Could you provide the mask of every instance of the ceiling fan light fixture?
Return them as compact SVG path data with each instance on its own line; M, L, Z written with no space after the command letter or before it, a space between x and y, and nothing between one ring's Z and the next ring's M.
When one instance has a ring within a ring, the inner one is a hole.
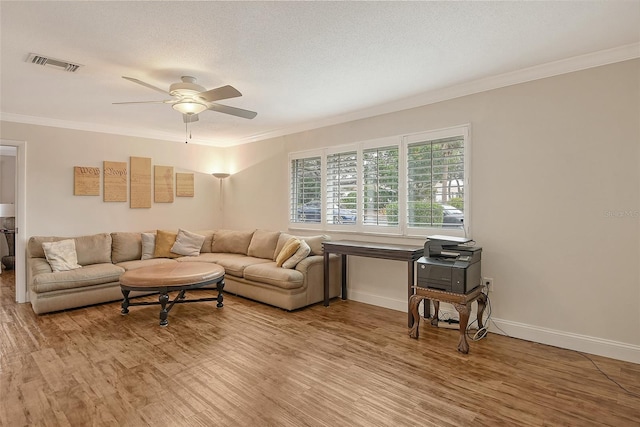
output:
M202 112L208 108L206 104L191 100L183 100L173 104L172 108L178 111L183 114L191 115L194 114L198 114Z

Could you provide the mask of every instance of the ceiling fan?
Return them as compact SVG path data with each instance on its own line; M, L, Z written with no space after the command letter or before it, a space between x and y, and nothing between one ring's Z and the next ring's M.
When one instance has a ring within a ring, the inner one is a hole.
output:
M251 111L215 103L215 101L242 96L240 92L232 86L228 85L209 90L196 83L196 78L189 76L181 76L182 82L171 84L168 91L162 89L137 79L129 77L123 76L123 78L130 81L171 96L173 98L159 101L148 101L118 102L112 104L126 104L159 103L169 104L178 112L182 113L184 123L191 123L199 120L197 115L206 110L210 110L235 116L248 119L253 119L258 113Z

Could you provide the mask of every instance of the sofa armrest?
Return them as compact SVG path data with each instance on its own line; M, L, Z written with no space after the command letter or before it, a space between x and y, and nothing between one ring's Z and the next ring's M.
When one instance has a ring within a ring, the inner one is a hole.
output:
M50 266L47 260L43 258L31 258L29 260L30 272L32 276L44 273L52 273L53 271Z

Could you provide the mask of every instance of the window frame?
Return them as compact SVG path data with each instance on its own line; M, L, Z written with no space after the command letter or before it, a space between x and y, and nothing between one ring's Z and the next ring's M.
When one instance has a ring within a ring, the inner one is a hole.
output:
M298 152L293 152L288 154L289 208L289 229L326 231L395 237L422 238L434 234L443 234L463 237L470 234L471 192L470 182L471 168L471 124L465 124L446 128L361 141L348 144ZM464 206L464 228L424 227L412 227L408 225L407 211L408 201L408 145L414 143L432 141L461 135L464 142L463 160L464 174L463 184L464 188L463 200ZM292 183L292 161L315 157L321 157L320 168L321 207L327 204L327 190L328 156L356 151L357 175L356 187L357 191L357 218L355 223L338 224L328 223L326 215L326 209L322 209L320 223L292 222ZM389 147L398 147L398 226L368 225L363 223L364 215L364 151Z

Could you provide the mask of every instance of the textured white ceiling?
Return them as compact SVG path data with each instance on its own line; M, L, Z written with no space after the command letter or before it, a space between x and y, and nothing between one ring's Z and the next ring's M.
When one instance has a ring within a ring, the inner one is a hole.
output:
M121 78L128 75L165 89L185 75L195 76L207 90L230 83L244 96L219 103L259 112L252 121L206 110L191 128L193 142L221 146L233 145L380 111L380 107L446 88L547 63L640 42L640 2L239 2L57 2L1 2L0 7L1 30L0 109L3 119L184 141L186 128L179 113L164 104L112 105L112 102L162 100L164 95ZM30 52L84 65L76 74L24 62Z

